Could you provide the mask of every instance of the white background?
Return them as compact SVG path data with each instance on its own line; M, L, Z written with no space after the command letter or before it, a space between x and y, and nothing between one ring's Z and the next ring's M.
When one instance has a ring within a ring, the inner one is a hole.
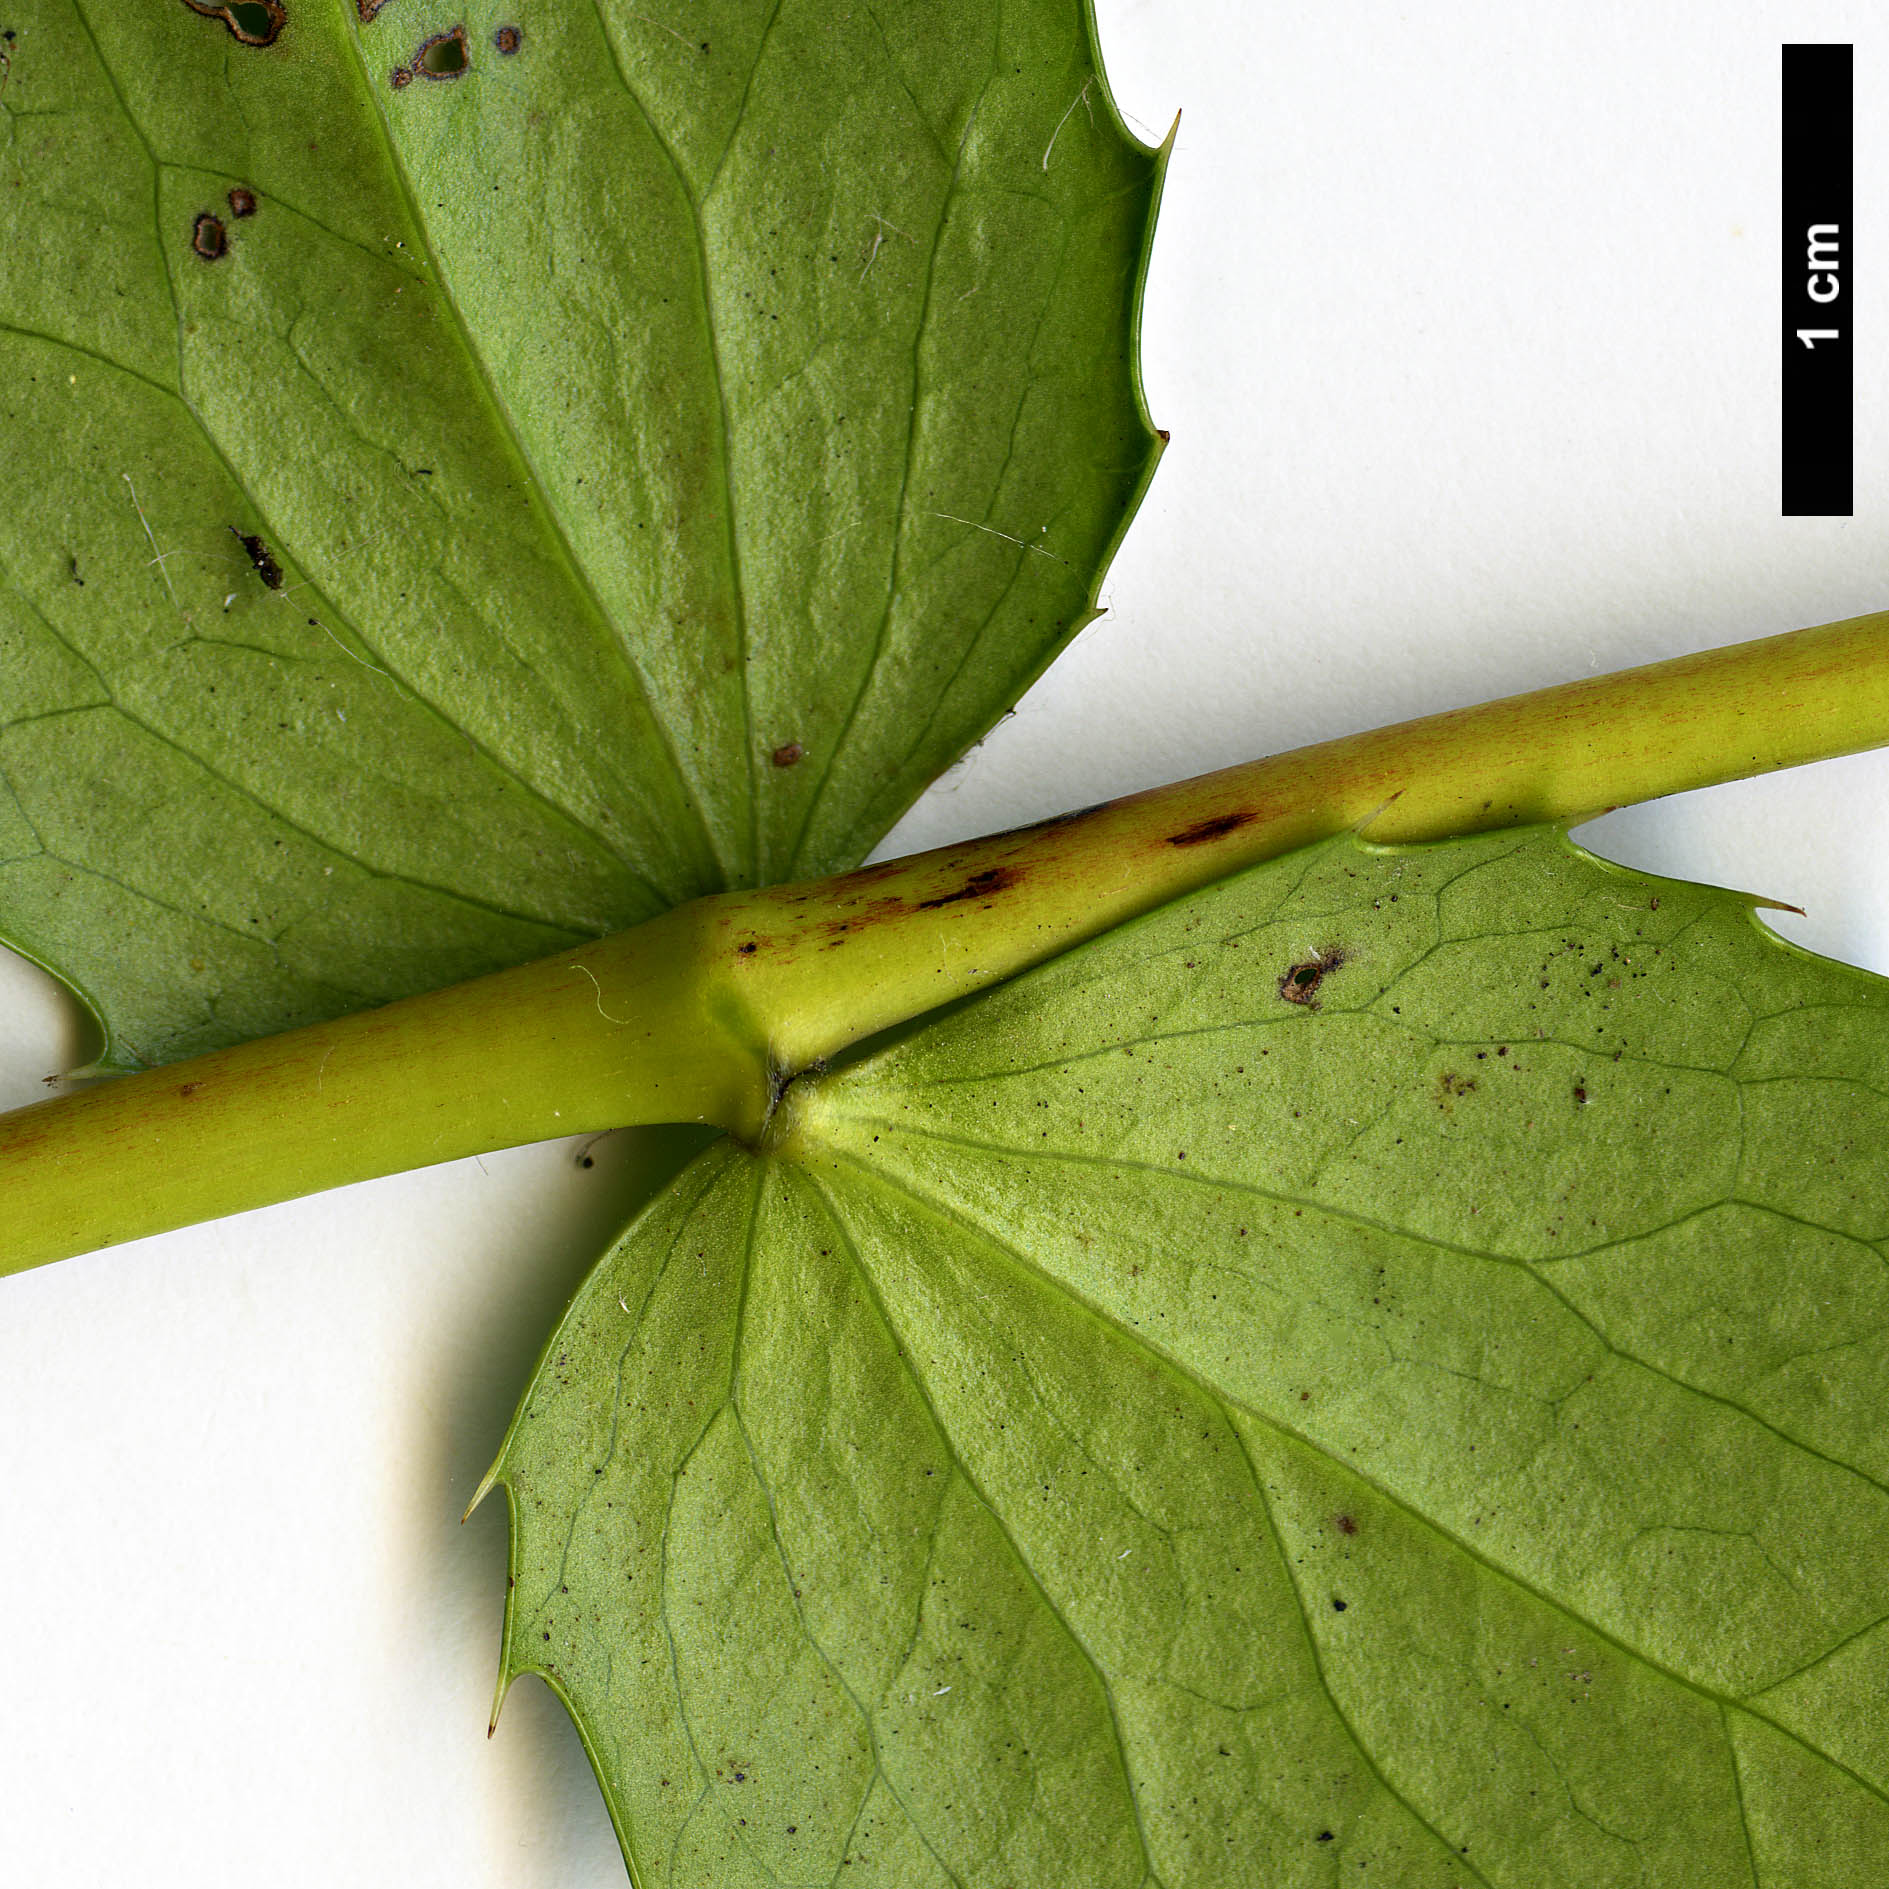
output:
M1557 680L1889 606L1889 236L1880 225L1889 75L1865 5L1485 4L1266 6L1247 0L1104 0L1104 50L1125 113L1156 138L1183 107L1147 304L1145 370L1152 411L1174 442L1106 589L1107 614L995 735L903 824L891 850L909 850L1306 741ZM625 1879L578 1744L544 1689L523 1681L486 1742L503 1588L503 1506L457 1524L550 1322L622 1211L637 1152L618 1136L587 1171L558 1143L321 1197L0 1282L0 1610L8 1656L0 1736L0 1817L9 1881L34 1885L377 1885L585 1889ZM1789 38L1857 41L1857 514L1854 522L1777 515L1778 45ZM1586 835L1615 858L1767 892L1809 908L1784 928L1816 948L1889 970L1889 760L1865 757L1613 816ZM45 978L0 961L0 1106L33 1100L76 1043L76 1021Z

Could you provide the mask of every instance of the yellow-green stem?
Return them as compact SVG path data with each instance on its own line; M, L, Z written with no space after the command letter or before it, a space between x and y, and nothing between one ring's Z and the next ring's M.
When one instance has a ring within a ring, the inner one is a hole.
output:
M1610 807L1889 743L1889 614L1804 631L1524 695L1297 750L1025 828L823 881L707 898L620 936L445 991L110 1083L0 1118L0 1272L344 1183L555 1135L652 1122L707 1122L759 1142L788 1077L854 1042L994 982L1230 871L1348 829L1389 844L1541 821L1574 821Z
M750 1098L766 1086L765 1066L739 1039L703 977L706 905L699 901L618 936L466 984L116 1080L0 1117L0 1274L361 1179L560 1135L657 1120L759 1126Z

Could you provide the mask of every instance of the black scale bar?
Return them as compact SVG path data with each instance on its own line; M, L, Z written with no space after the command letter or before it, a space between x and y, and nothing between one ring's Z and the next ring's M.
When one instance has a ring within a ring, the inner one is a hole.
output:
M1853 301L1853 48L1847 44L1795 44L1782 48L1782 511L1784 515L1853 515Z

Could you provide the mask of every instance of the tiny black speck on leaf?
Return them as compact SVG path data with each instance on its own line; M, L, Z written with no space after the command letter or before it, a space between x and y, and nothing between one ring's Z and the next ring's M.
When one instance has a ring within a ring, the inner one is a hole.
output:
M1342 1612L1347 1609L1348 1603L1342 1599L1334 1597L1331 1604L1334 1612Z

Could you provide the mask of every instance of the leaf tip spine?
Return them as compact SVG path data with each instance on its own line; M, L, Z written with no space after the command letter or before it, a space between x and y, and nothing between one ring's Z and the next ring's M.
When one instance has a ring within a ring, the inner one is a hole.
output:
M491 1491L501 1481L504 1458L502 1450L478 1485L460 1518L461 1527L466 1523Z

